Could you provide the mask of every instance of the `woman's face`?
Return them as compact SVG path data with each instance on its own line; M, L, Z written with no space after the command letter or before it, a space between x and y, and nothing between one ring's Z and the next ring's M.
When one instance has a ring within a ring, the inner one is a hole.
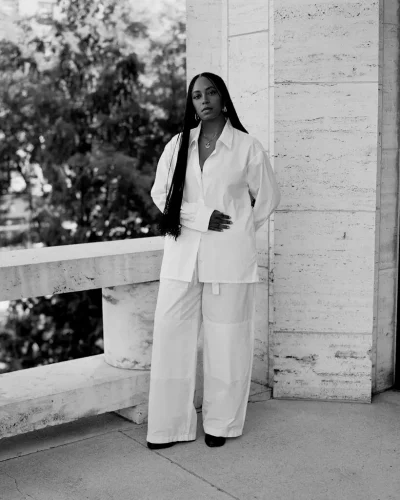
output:
M192 101L197 114L201 120L213 120L221 114L223 105L221 97L214 85L210 80L205 77L201 76L195 82L192 93Z

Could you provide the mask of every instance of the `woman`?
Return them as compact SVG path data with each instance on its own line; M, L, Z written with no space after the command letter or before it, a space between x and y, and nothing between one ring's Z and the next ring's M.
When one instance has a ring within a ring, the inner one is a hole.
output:
M167 448L178 442L196 440L197 415L193 403L195 384L198 334L202 323L204 330L203 364L204 376L204 390L202 410L206 445L222 446L227 438L242 435L250 387L253 357L255 284L258 278L255 231L262 226L279 203L280 195L268 157L261 143L249 135L239 120L225 83L219 76L207 72L195 76L189 85L182 133L177 135L167 144L159 161L155 181L151 191L152 199L163 214L160 224L161 234L166 235L155 318L151 369L147 442L149 449Z

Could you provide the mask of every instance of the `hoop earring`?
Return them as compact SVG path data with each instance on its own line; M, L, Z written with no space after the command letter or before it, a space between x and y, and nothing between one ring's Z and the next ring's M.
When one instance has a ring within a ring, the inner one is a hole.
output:
M198 115L197 114L196 112L195 115L195 120L198 121L199 119Z
M222 110L225 114L227 111L227 109L225 105Z

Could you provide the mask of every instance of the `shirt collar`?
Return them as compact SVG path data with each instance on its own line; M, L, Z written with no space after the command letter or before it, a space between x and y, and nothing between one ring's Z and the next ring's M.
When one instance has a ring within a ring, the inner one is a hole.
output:
M220 136L217 141L221 141L230 149L232 145L234 129L228 117L224 127L224 128ZM197 127L191 130L191 136L190 140L189 147L195 142L198 143L198 141L201 129L201 120Z

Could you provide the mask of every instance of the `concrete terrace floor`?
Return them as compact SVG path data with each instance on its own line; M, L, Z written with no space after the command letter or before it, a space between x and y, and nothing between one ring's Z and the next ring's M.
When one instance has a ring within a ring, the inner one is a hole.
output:
M389 391L374 397L372 404L304 401L273 400L249 403L246 423L243 436L228 440L224 447L212 450L205 445L200 412L198 416L198 436L196 441L155 452L146 448L146 425L135 425L112 413L94 417L6 439L0 440L0 500L228 500L232 499L313 500L400 500L400 392Z

